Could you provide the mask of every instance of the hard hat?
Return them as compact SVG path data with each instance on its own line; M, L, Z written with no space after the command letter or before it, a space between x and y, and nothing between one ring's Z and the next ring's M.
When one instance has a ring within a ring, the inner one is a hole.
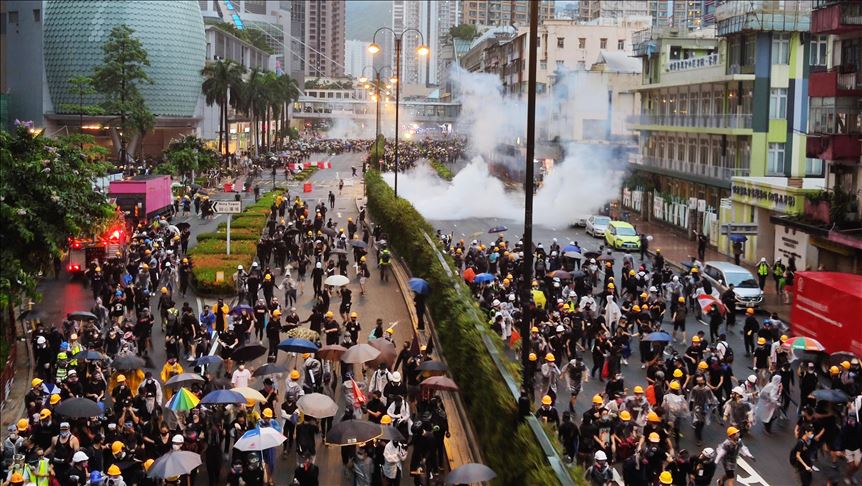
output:
M708 447L703 449L702 453L705 457L709 459L713 459L714 458L716 454L715 449L711 448L712 447Z
M47 409L48 408L44 408L39 412L40 419L46 419L50 417L52 413L51 410Z
M427 345L420 345L419 349L421 353L427 351Z
M634 276L636 273L634 269L631 269L629 272L629 276Z
M648 439L651 442L656 443L660 441L660 437L658 433L657 432L653 432L649 434Z
M355 312L351 312L350 317L352 318L356 318L358 317L358 313L354 311Z
M33 378L31 382L31 386L34 387L40 386L43 382L43 380L39 378Z
M681 387L679 381L675 380L672 380L669 386L671 390L680 390Z
M272 314L274 317L278 317L282 315L282 313L280 309L275 309Z
M114 441L111 446L112 455L113 454L117 454L123 450L124 446L123 442L119 441Z
M55 405L61 401L61 398L59 394L52 394L49 399L49 403L52 405Z
M75 463L87 461L89 460L89 458L86 453L80 450L76 452L75 452L71 460Z
M840 372L840 368L839 370L838 366L831 366L830 369L830 373L833 374L839 374Z
M537 355L534 353L529 353L528 359L530 360L528 361L537 361Z
M22 474L18 472L14 472L16 473L13 473L10 479L10 484L23 484L24 482L24 478Z
M701 342L701 338L697 335L694 335L691 340L693 343L697 343Z
M549 406L552 404L552 400L550 396L548 395L544 395L542 399L542 404L545 405Z
M641 312L641 309L639 305L635 305L633 306L632 307L632 311L635 312Z
M107 472L107 476L119 476L121 475L121 471L119 467L115 464L113 464L108 468Z
M708 369L708 364L704 361L700 361L698 364L698 369L699 369L703 370Z
M143 464L144 470L147 471L151 468L154 462L154 460L152 459L147 459Z
M613 282L609 283L608 282L607 288L612 290L615 289L615 286Z
M596 461L607 461L607 457L606 453L602 450L600 450L595 453L594 457Z
M699 272L699 268L696 266L691 268L691 273L697 273Z
M330 318L334 316L334 313L331 311L329 311L324 315L328 318Z
M391 416L387 415L383 415L381 418L380 424L383 425L390 425L392 424L392 420Z
M756 383L757 379L755 375L753 374L752 374L747 377L747 379L748 381L753 384Z
M780 340L780 342L784 343L785 342L789 339L787 335L781 335Z
M645 292L644 292L640 294L640 297L646 299L648 296L649 295Z
M538 327L534 326L532 326L530 332L533 333L538 333L539 331Z
M731 426L727 428L726 432L728 437L732 436L739 433L740 432L739 429L733 426Z
M760 345L764 345L766 344L766 340L764 337L760 337L759 339L758 337L757 344Z
M645 303L641 306L641 310L644 311L645 311L649 310L649 305Z
M265 408L262 413L262 415L266 418L271 418L273 417L273 413L271 409L269 408Z
M746 310L746 314L749 315L753 315L755 314L755 310L753 308L749 307Z
M303 358L306 359L311 358L312 356L312 354L310 353L303 353Z
M168 292L168 291L167 287L162 287L160 291L161 291L162 294L167 294Z
M647 421L652 422L660 422L661 419L655 411L650 411L647 416Z
M395 331L394 327L390 327L386 329L385 332L391 335L393 335Z
M673 483L673 479L672 474L668 471L664 471L659 475L659 480L660 484L666 485L670 485Z
M23 418L18 420L16 425L19 432L21 432L25 431L29 427L29 423L28 419Z
M184 443L184 439L182 435L180 434L175 434L172 438L172 443L176 444L180 444Z
M189 262L188 258L183 258L182 261L182 263L187 263Z
M633 391L634 391L635 394L643 394L644 392L644 390L642 386L638 385L639 386L635 386Z
M595 404L602 405L604 402L602 397L599 394L595 394L592 399L592 403Z
M391 381L395 383L400 383L401 381L401 376L400 372L396 371L393 371L390 376Z
M622 421L630 421L632 417L630 412L628 410L624 410L620 412L619 417Z
M244 266L243 268L243 265L238 265L237 268L237 270L243 270Z
M551 353L547 353L545 357L545 360L550 362L554 362L555 360L555 356Z
M678 302L681 303L685 303L685 297L682 297L682 296L678 298Z
M78 339L78 335L76 333L72 333L70 336L70 341L73 341Z
M126 381L126 377L122 374L117 375L117 376L115 381L118 383L122 383Z
M675 369L672 375L675 378L679 378L683 377L684 374L682 370L680 369Z
M268 280L266 281L272 280L272 278L271 274L267 274L264 276L264 280Z
M290 374L290 379L296 380L300 378L300 372L297 370L292 370Z
M849 361L845 360L840 363L840 366L846 370L849 370L851 366Z

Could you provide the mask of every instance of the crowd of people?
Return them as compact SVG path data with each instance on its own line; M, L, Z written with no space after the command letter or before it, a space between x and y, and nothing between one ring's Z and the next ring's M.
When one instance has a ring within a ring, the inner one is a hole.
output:
M753 459L743 439L755 429L772 435L774 423L789 421L796 412L795 434L797 441L788 458L802 485L811 485L816 457L830 465L829 484L853 483L861 461L862 432L858 420L862 374L858 359L849 357L831 367L821 378L816 353L794 353L786 325L774 314L761 322L752 308L744 309L744 322L738 327L733 293L713 299L698 298L713 294L708 281L700 276L701 263L695 259L686 272L678 274L667 265L659 248L654 259L635 261L631 254L587 253L576 242L539 244L534 249L533 279L525 282L523 241L509 241L502 233L491 243L457 241L438 233L443 246L461 269L480 306L487 311L490 327L516 352L529 343L526 386L519 401L522 414L534 414L557 429L567 459L585 466L587 481L594 486L612 484L612 466L617 465L625 485L733 485L739 457ZM727 440L704 448L704 428L720 426ZM586 400L578 400L585 383L591 380L603 383L603 389ZM680 448L685 426L693 428L697 451ZM709 321L709 332L685 327L692 314ZM727 333L742 332L746 350L734 350L728 342ZM626 379L626 370L640 366L647 377L642 381ZM750 363L751 375L735 376L733 362Z
M425 138L417 140L400 140L398 148L399 171L408 170L415 166L416 162L422 159L434 160L445 163L452 163L462 156L466 147L466 138L453 136L443 139ZM384 171L394 171L395 159L395 146L394 141L387 139L384 149L383 159L379 163Z

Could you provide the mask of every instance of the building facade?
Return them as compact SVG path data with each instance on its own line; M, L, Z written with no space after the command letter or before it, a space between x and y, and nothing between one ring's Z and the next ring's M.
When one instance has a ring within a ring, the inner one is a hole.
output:
M363 76L363 70L367 72L371 68L365 69L368 66L373 66L374 58L372 54L368 51L369 42L358 40L347 40L345 47L345 58L344 62L345 70L345 75L357 78Z
M513 25L529 25L529 0L461 0L461 23L490 26ZM540 22L545 20L554 18L554 0L540 0L539 18Z
M649 11L651 6L651 2L640 0L580 0L578 17L581 22L589 22L600 18L605 19L613 19L637 16L645 16L650 15Z
M345 5L343 1L314 0L304 0L304 7L305 18L304 23L305 36L304 41L305 75L309 77L324 77L339 78L345 76L343 63L344 59L346 25L345 16Z

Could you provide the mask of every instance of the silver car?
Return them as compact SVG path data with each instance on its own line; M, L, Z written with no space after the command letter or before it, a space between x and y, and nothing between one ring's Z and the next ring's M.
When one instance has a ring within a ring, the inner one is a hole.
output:
M596 215L592 215L586 220L585 227L585 232L594 237L604 237L605 231L608 225L611 221L611 217Z
M730 284L734 284L734 293L736 297L736 304L738 309L753 308L759 307L763 300L763 293L759 287L756 278L747 269L729 262L713 261L706 261L704 266L702 274L721 294L728 289Z

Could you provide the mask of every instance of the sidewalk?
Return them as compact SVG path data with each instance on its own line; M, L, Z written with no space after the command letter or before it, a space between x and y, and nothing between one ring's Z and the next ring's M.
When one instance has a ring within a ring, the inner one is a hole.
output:
M667 263L678 269L682 269L682 262L688 262L692 256L697 256L697 246L695 240L689 240L684 230L661 223L643 221L638 214L631 213L629 220L640 232L654 237L649 245L649 255L654 256L656 249L660 249ZM791 306L783 303L781 296L777 294L773 279L769 278L764 291L764 300L761 308L766 311L777 313L782 321L788 322ZM705 261L716 260L726 262L733 262L733 259L720 253L713 246L708 246L705 253ZM740 265L749 270L753 275L757 275L754 266L744 262Z

